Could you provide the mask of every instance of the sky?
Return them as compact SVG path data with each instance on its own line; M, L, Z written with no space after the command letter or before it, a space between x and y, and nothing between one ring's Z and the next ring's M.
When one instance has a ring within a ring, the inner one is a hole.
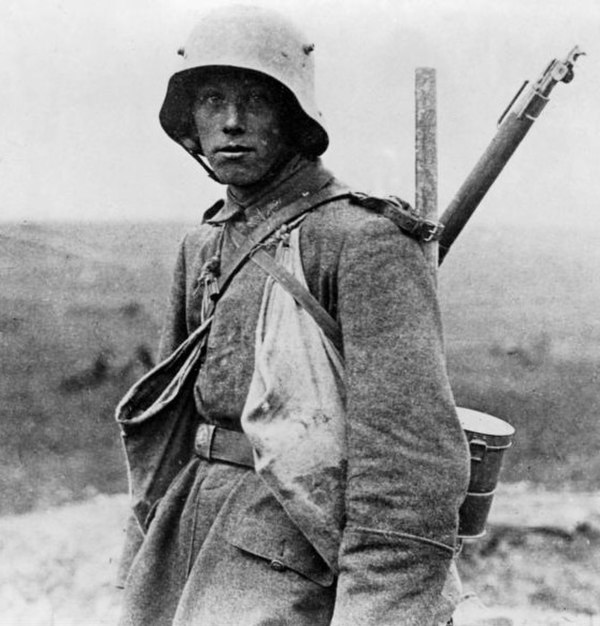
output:
M494 135L497 120L525 79L535 80L553 57L563 58L576 43L588 54L577 61L575 79L569 85L559 84L541 116L494 185L478 212L478 219L490 223L519 220L528 224L578 222L599 226L600 84L600 2L593 0L323 0L261 0L253 3L275 7L297 22L316 45L318 103L326 118L331 142L323 162L343 180L357 189L414 200L414 68L431 67L437 71L439 203L442 212ZM176 0L2 0L0 15L0 220L199 220L202 212L223 192L160 128L157 117L169 76L178 69L182 59L176 54L200 14L216 2Z

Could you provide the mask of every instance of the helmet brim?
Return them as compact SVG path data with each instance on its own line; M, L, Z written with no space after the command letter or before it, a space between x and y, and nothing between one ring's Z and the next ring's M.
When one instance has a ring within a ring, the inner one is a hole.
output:
M217 70L231 69L242 70L260 75L271 81L275 81L285 95L288 104L285 108L285 116L284 123L300 152L311 157L317 157L325 152L329 143L327 132L321 124L306 113L291 90L284 84L268 75L253 69L238 66L208 65L183 70L176 73L170 78L165 97L159 115L159 121L164 131L175 141L180 144L187 150L203 155L202 148L198 139L193 119L192 109L194 104L195 90L208 74Z

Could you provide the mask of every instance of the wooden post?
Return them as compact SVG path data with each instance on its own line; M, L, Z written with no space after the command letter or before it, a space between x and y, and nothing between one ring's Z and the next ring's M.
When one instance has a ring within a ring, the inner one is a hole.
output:
M437 127L436 104L436 76L435 69L429 68L417 68L415 74L415 208L422 217L436 222L438 211L437 206ZM432 269L435 275L438 265L438 251L437 242L425 243L425 252Z

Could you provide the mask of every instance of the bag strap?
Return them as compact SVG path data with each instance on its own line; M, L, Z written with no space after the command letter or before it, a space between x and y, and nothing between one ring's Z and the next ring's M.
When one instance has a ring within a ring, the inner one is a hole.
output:
M240 267L244 264L260 244L282 226L307 212L332 201L349 197L350 191L341 185L333 184L326 184L326 186L311 194L303 196L280 209L259 225L247 236L228 261L226 265L222 267L215 287L211 293L211 298L216 301Z
M343 346L342 334L339 325L322 306L316 298L289 272L273 259L270 255L260 248L260 244L282 226L298 218L309 211L332 201L346 198L353 202L382 215L393 221L405 233L420 241L427 242L438 238L441 231L441 225L420 218L408 204L396 198L382 199L351 191L340 184L330 185L332 178L326 182L325 186L313 193L305 195L282 208L260 224L242 240L236 236L234 227L230 229L231 238L236 248L226 266L221 268L220 275L211 287L211 299L214 305L235 274L249 258L253 261L282 285L305 311L311 315L327 337L341 354Z
M318 207L335 200L347 199L392 220L405 233L422 242L427 242L438 238L441 231L441 225L422 219L405 203L396 198L379 199L355 192L337 182L332 184L334 178L330 177L321 188L314 192L307 193L298 199L284 206L258 225L245 239L225 265L220 268L219 276L211 281L210 298L214 304L240 267L245 263L259 245L283 225Z
M290 272L279 263L262 248L258 248L250 255L250 260L260 267L277 281L296 301L315 321L340 354L343 354L343 342L341 329L338 324L305 286ZM231 239L235 245L241 245L240 234L232 228Z

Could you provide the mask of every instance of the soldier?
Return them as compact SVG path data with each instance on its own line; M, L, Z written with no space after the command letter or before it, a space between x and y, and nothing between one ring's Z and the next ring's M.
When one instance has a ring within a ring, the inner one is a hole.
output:
M226 198L207 211L200 226L185 237L180 250L160 352L161 364L126 396L117 413L124 431L134 498L137 523L129 528L128 555L121 625L293 625L444 624L452 617L453 604L445 590L455 551L458 510L467 488L469 459L465 440L457 418L443 358L440 319L432 280L419 242L402 231L419 225L405 208L350 192L323 167L319 157L328 147L328 133L315 103L313 83L314 45L277 13L252 7L229 7L205 15L182 51L185 67L171 78L160 116L162 128L226 188ZM179 406L178 423L194 425L191 435L175 429L174 406ZM176 472L160 474L168 459L177 459ZM166 391L154 392L160 376L169 380ZM134 406L150 398L151 409Z

